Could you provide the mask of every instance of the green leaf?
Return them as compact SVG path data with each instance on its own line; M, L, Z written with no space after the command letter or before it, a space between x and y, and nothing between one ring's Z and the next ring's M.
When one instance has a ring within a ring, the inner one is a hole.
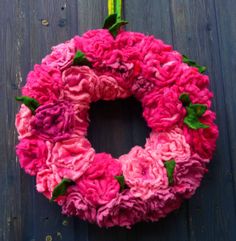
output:
M189 127L196 130L200 128L207 128L210 127L204 124L199 121L199 117L200 117L204 114L207 109L208 108L204 105L200 104L190 104L187 108L186 106L187 113L186 117L184 119L184 123Z
M176 164L175 160L173 159L171 160L165 161L164 165L166 169L168 178L169 185L172 185L173 184L174 180L173 176Z
M180 100L183 104L183 106L188 106L191 102L190 98L188 93L182 93L179 98Z
M114 38L118 35L118 32L121 26L128 24L128 22L123 20L120 20L118 21L109 28L109 32L112 34Z
M72 180L64 178L54 189L52 195L52 199L51 197L50 201L53 201L60 196L66 195L65 194L66 192L68 187L74 184L74 182Z
M194 110L194 112L197 117L201 117L206 111L207 110L207 106L202 104L190 104L189 109L190 107L193 112Z
M115 13L113 14L112 14L106 17L104 21L103 28L104 29L109 29L111 27L116 23L117 19L117 14Z
M120 188L120 192L121 192L125 189L126 185L125 184L125 180L123 175L119 175L121 176L115 176L115 179L119 182Z
M36 109L37 109L40 105L37 100L34 99L27 96L18 96L20 97L15 97L16 101L20 101L21 102L29 108L32 112L34 114Z
M202 123L194 116L188 116L184 118L184 123L190 127L192 129L196 130L201 128L205 129L209 127L209 126Z
M73 61L73 65L83 66L87 66L92 67L92 65L90 61L86 58L84 53L81 51L77 51L77 53L76 53Z
M206 71L206 67L204 66L202 66L196 63L194 60L190 59L185 55L183 55L183 62L189 65L190 66L192 66L198 68L198 69L200 73L204 73Z

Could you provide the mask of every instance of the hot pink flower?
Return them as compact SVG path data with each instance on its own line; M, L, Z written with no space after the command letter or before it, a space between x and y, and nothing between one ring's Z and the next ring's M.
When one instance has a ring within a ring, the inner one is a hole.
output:
M75 46L74 39L72 39L64 43L62 43L52 48L52 52L48 55L42 60L42 63L54 68L58 68L62 71L67 68L72 64L74 56L75 56L76 50Z
M154 94L146 95L142 102L143 102L144 110L143 115L146 120L149 127L153 128L153 130L158 131L163 131L167 130L171 128L179 123L183 124L183 120L186 114L186 111L182 103L179 99L179 93L174 90L171 88L166 88L161 95L158 92L155 96Z
M216 140L218 136L218 129L216 125L214 123L215 117L215 113L209 110L207 110L204 115L200 118L200 121L206 125L210 126L209 127L204 129L202 128L195 130L189 128L188 126L184 125L184 134L188 143L190 144L192 150L197 153L203 158L205 158L210 159L216 147Z
M78 189L82 195L86 199L95 206L103 205L107 203L117 196L119 192L120 186L118 182L114 177L121 175L121 164L117 160L113 159L111 155L104 153L96 154L94 159L90 166L81 178L77 182Z
M178 128L175 128L175 129L168 132L156 133L158 132L152 132L146 142L145 146L145 150L146 150L150 152L155 156L160 157L162 161L165 161L173 159L177 162L181 163L182 162L187 162L190 157L190 147L188 143L186 141L182 130Z
M125 191L125 192L118 196L106 205L102 207L98 210L97 218L97 222L100 227L107 227L118 226L130 228L131 225L144 219L145 219L145 215L147 210L147 203L143 201L139 198L136 198L131 194L127 191Z
M84 33L82 37L76 36L75 39L75 44L77 49L85 53L86 57L92 62L94 67L96 67L100 66L103 61L105 57L103 56L109 56L106 54L109 54L114 47L114 39L113 37L108 30L104 29L99 29L95 30L91 30L85 33Z
M62 207L62 213L66 215L73 216L77 216L83 220L90 221L88 222L94 223L96 220L96 208L90 203L80 194L80 190L75 186L76 187L72 186L74 187L69 187L67 191L68 195L66 197Z
M52 140L56 141L68 138L70 137L75 124L74 115L74 110L72 105L68 102L62 101L58 101L58 102L42 105L36 109L35 115L32 119L31 123L32 129L32 133L37 135L44 139L48 140Z
M22 138L16 148L16 152L19 159L20 164L21 168L24 168L26 173L30 174L31 175L36 175L36 173L46 168L46 160L49 158L51 149L50 144L38 139L32 138Z
M29 73L27 78L27 82L26 84L22 89L22 93L23 95L31 97L35 99L41 104L43 104L57 100L60 94L61 84L61 73L58 69L50 67L46 65L42 64L43 65L36 65L34 66L34 70Z
M184 71L182 75L176 81L176 87L175 91L181 94L182 93L184 92L189 94L191 99L192 103L205 104L209 108L211 105L211 100L213 96L213 93L208 89L209 83L209 77L205 75L199 73L197 69L191 67L187 67Z
M30 124L32 116L32 113L30 109L24 105L22 103L20 110L17 114L16 116L15 123L16 128L19 135L19 137L17 138L21 139L25 137L31 136L31 128Z
M134 146L128 154L121 156L119 159L122 164L122 169L126 184L129 186L131 192L135 197L139 197L144 200L155 194L159 190L164 189L168 187L168 181L167 177L166 170L162 161L158 158L154 158L151 153L146 151L138 146Z
M58 173L61 177L70 179L76 181L79 177L83 175L87 169L94 158L95 151L91 146L88 140L83 137L77 137L58 142L56 143L52 150L52 158L48 162L48 166L51 166L55 173Z

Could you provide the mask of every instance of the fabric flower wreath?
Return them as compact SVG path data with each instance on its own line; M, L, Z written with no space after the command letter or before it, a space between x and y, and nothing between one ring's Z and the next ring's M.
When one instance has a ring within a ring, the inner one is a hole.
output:
M92 30L87 32L82 36L76 36L72 39L53 48L52 53L45 57L40 65L35 65L34 70L29 73L26 84L22 89L22 96L17 98L22 104L15 122L19 137L19 143L16 148L20 164L26 173L36 176L36 188L49 199L58 203L62 208L62 213L68 215L74 215L103 227L120 226L130 227L135 223L141 221L155 221L163 217L180 206L183 200L192 196L195 192L207 170L207 164L211 158L214 150L218 131L217 127L214 123L215 113L210 110L212 94L208 89L209 79L203 73L205 69L159 40L140 33L123 31L106 25L104 29ZM96 153L87 139L86 135L89 122L88 117L88 111L91 103L100 100L113 100L119 98L126 98L133 95L142 103L144 118L152 131L144 147L136 146L132 148L130 152L116 159L106 153Z

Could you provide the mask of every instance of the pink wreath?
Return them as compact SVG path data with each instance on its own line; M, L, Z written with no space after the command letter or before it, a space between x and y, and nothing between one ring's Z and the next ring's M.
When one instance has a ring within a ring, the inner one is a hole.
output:
M36 189L48 198L62 206L62 214L77 216L92 223L97 223L100 227L122 226L129 227L138 221L156 221L179 207L183 200L192 196L199 185L203 176L207 170L206 166L213 153L218 132L217 127L214 123L215 113L210 110L212 94L208 88L209 78L201 73L205 69L154 37L134 32L119 31L118 35L111 34L110 28L87 31L82 37L77 36L66 42L53 47L52 53L45 57L40 65L35 65L34 70L29 73L26 84L22 89L23 96L16 99L23 102L19 112L16 116L16 125L19 135L19 143L16 148L20 164L27 174L36 175ZM89 122L88 117L88 111L91 103L99 100L114 100L118 98L126 98L133 95L142 103L144 118L152 131L144 147L136 146L132 148L128 154L123 155L116 159L106 153L96 153L87 139L86 135Z

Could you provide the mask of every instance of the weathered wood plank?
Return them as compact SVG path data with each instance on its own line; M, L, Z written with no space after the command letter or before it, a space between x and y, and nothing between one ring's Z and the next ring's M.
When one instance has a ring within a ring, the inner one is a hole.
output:
M1 1L0 6L2 10L0 17L1 26L0 31L1 72L0 79L0 100L1 104L0 119L0 151L1 155L0 164L0 181L1 185L0 206L1 210L0 225L0 240L16 240L21 235L22 231L21 205L20 174L18 165L16 162L14 146L15 146L15 142L14 117L16 106L13 99L17 92L19 68L20 56L19 57L20 49L20 44L17 40L18 35L17 32L17 0L8 5L6 1Z
M166 43L171 44L173 43L172 38L172 32L170 6L168 1L163 0L153 1L155 0L145 2L141 1L132 0L130 1L126 1L125 8L125 16L129 23L128 28L132 31L137 31L152 35L165 41ZM165 219L153 224L146 224L144 223L138 226L140 228L133 228L137 231L137 235L140 241L145 240L151 241L156 239L165 241L168 240L172 241L177 240L188 240L188 229L186 215L187 217L187 212L186 203L184 203L181 209L170 215ZM133 124L133 133L138 132L138 129L135 128L135 121Z
M18 37L21 44L20 52L21 62L21 70L23 81L22 86L29 70L32 69L35 63L39 63L44 56L49 53L52 46L68 39L75 35L77 27L76 14L76 1L70 1L67 5L65 1L52 1L48 2L42 1L21 1L18 6L19 10L18 22L20 20L19 36ZM55 205L51 204L40 194L35 191L35 179L28 177L22 170L21 198L22 202L22 236L21 240L45 240L47 236L53 238L53 240L60 240L61 237L69 241L74 239L74 226L72 218L67 222L64 220L68 220L60 214L60 208ZM47 20L49 25L43 25L41 20ZM66 227L62 224L66 222Z
M188 217L190 233L190 240L235 240L235 230L233 227L236 221L235 216L235 205L234 192L232 184L231 167L232 160L230 147L230 141L228 136L229 130L226 124L227 119L225 106L229 106L225 103L226 93L224 92L225 86L225 81L227 84L227 77L222 76L221 61L219 51L220 47L217 34L218 30L217 22L215 16L214 5L214 1L203 1L205 0L193 1L184 0L176 1L171 1L171 10L174 46L178 50L188 55L202 64L208 66L208 71L211 81L211 87L215 95L213 106L217 113L217 124L219 125L220 135L218 142L218 148L213 160L209 167L209 173L205 178L201 186L194 197L189 202L189 213ZM233 212L228 212L229 208ZM231 12L230 7L227 11ZM230 90L229 85L226 89ZM229 70L230 66L225 68ZM226 230L232 230L228 233Z

